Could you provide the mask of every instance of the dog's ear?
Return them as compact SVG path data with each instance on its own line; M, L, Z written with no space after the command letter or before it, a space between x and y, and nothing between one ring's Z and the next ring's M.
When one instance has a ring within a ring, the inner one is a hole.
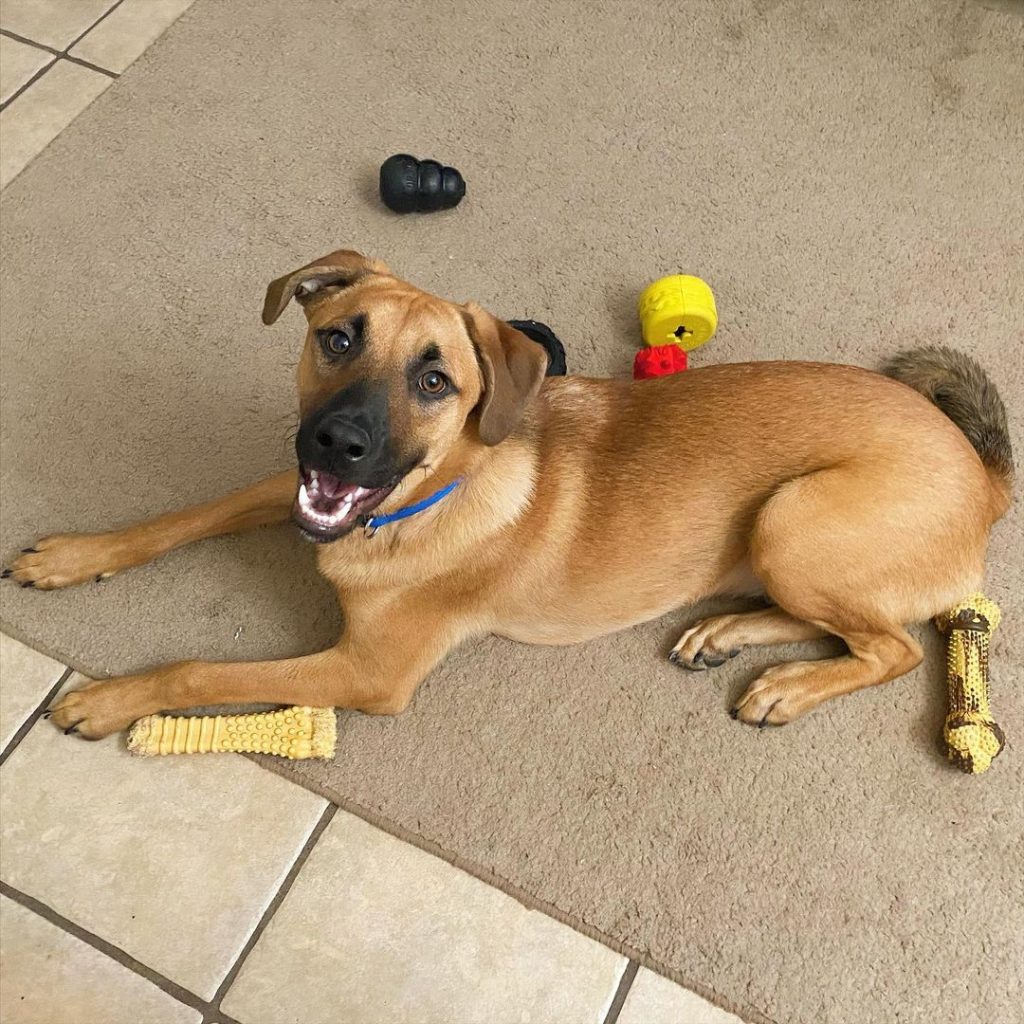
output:
M521 420L527 404L538 392L545 377L548 363L547 354L542 346L472 302L464 306L464 317L470 337L476 349L484 383L484 389L479 408L479 435L482 442L489 446L497 445L511 433Z
M347 287L369 274L390 274L389 269L383 263L366 257L352 250L338 250L271 282L267 289L262 314L263 324L270 325L276 321L290 300L294 297L301 303L322 289L331 286Z

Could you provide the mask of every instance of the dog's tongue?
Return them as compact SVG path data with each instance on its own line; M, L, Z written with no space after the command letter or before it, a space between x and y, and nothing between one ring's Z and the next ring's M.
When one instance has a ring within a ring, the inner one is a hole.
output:
M321 470L303 468L301 481L296 499L298 516L312 534L326 537L354 524L361 512L379 502L389 492L390 488L368 488L358 485L345 483L332 473Z
M325 471L313 470L308 475L305 481L305 492L313 508L322 512L335 512L342 506L353 502L367 493L363 488L342 482L339 478Z
M355 488L346 485L338 478L328 473L318 472L316 478L319 484L319 489L322 495L330 500L339 497L345 490L354 490Z

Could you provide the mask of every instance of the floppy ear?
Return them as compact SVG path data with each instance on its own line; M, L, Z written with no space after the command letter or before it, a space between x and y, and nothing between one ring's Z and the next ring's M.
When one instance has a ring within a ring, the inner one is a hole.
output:
M300 302L327 286L349 286L368 274L390 274L388 268L383 263L368 258L353 250L338 250L271 282L267 289L262 315L264 324L269 325L276 321L293 296Z
M521 421L527 404L538 392L545 377L548 363L547 354L543 347L473 303L465 305L464 316L471 339L476 347L484 381L484 390L480 404L479 433L481 441L488 446L497 445L507 437Z

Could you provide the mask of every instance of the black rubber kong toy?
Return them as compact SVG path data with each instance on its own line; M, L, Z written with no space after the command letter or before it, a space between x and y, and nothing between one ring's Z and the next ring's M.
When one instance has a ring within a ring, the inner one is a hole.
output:
M465 181L459 172L453 168L443 166L435 160L419 160L407 154L397 154L388 158L380 167L379 191L382 201L393 211L401 214L413 212L431 212L455 207L463 198L466 190Z

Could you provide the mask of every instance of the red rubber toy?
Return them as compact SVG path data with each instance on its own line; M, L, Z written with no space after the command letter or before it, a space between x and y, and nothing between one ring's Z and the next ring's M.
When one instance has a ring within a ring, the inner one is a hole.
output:
M642 380L678 372L687 369L687 353L675 343L642 349L636 353L633 366L633 380Z

